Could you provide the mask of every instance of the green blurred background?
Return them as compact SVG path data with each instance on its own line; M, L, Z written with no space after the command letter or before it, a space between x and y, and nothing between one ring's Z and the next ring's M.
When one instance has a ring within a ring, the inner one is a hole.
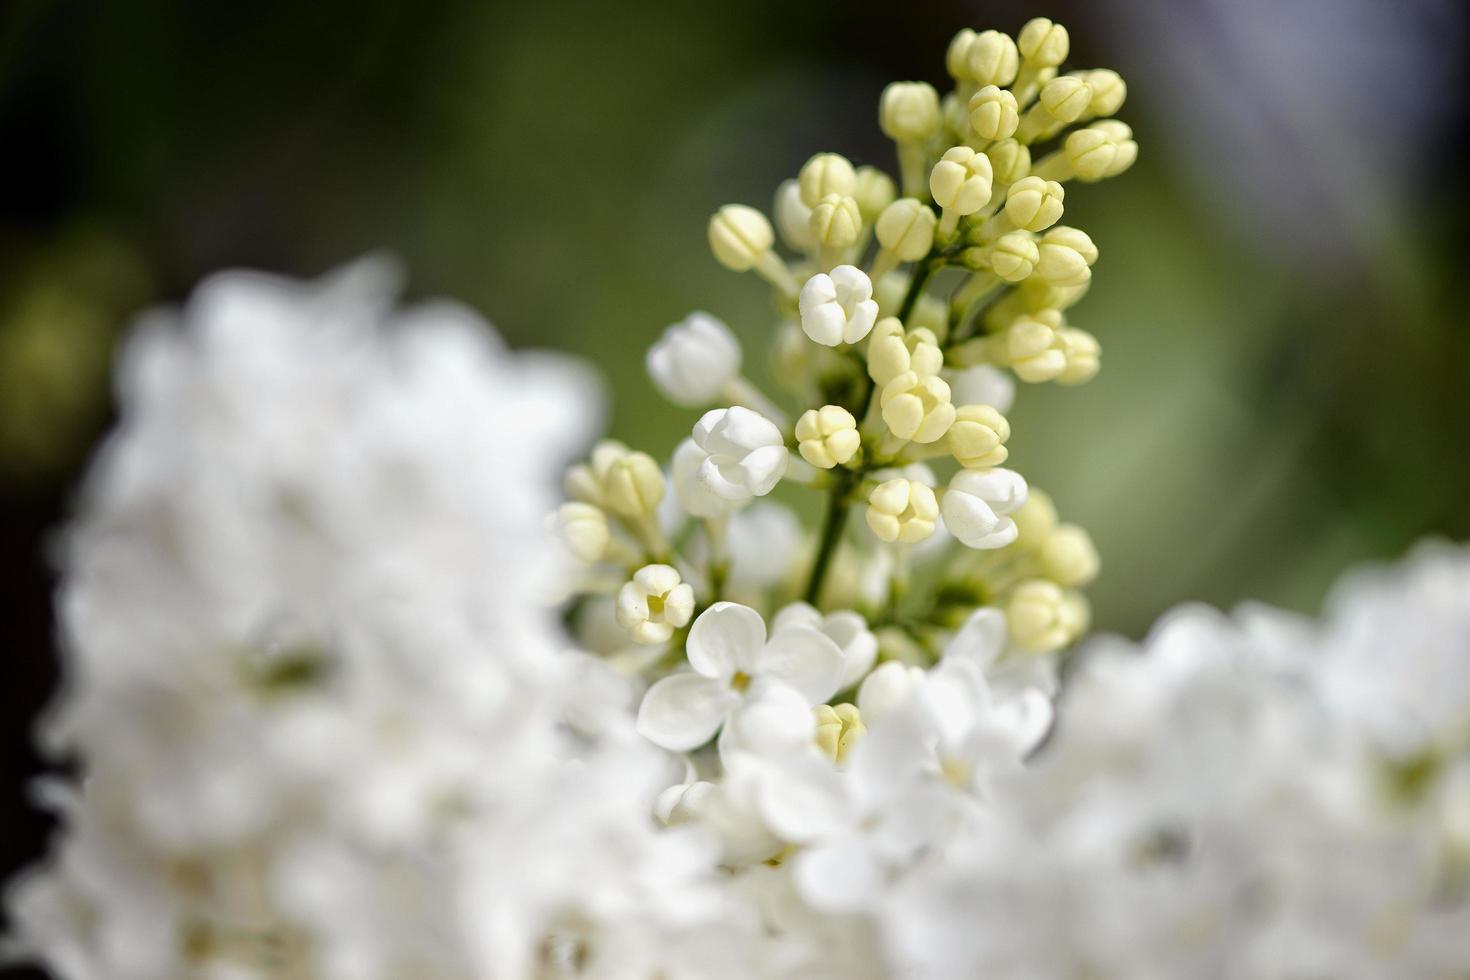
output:
M1104 371L1081 389L1023 385L1013 414L1013 463L1094 534L1105 565L1093 595L1098 626L1137 634L1173 602L1196 597L1227 607L1248 596L1310 610L1339 569L1359 559L1394 556L1423 535L1470 536L1470 340L1458 302L1465 265L1465 16L1461 0L1202 0L1027 3L621 3L187 2L175 0L87 3L11 0L0 7L0 483L7 657L3 730L8 810L20 808L28 726L53 684L47 540L111 411L107 375L111 347L137 309L181 297L209 270L240 264L307 276L383 248L404 260L412 295L452 294L482 310L515 345L552 347L594 357L610 381L612 433L664 455L693 419L660 403L642 377L642 351L664 326L701 307L739 331L757 379L774 320L762 285L717 267L704 242L706 215L726 200L768 207L775 185L819 149L892 168L891 148L876 131L876 98L887 80L918 77L943 85L943 48L959 26L1016 28L1043 13L1072 28L1074 65L1118 68L1131 85L1123 112L1143 148L1140 163L1121 179L1069 191L1067 222L1087 229L1103 249L1091 293L1072 318L1102 340ZM35 851L40 818L22 815L0 841L6 870Z

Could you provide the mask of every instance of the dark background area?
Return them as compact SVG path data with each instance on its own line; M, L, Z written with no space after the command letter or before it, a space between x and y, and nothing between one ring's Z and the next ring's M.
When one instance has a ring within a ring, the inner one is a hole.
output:
M1039 13L1071 27L1074 66L1117 68L1131 85L1123 112L1143 148L1139 165L1120 180L1068 193L1068 221L1089 231L1103 249L1093 290L1074 318L1102 340L1105 371L1083 389L1023 388L1012 415L1014 464L1095 535L1105 566L1094 595L1099 626L1136 634L1172 603L1195 597L1228 607L1248 596L1312 610L1337 572L1352 561L1392 557L1426 534L1470 539L1470 344L1461 297L1465 267L1465 13L1459 0L1211 0L1026 3L659 4L322 2L227 4L157 0L92 3L13 0L0 6L0 620L6 642L0 748L0 877L37 858L47 826L26 800L33 722L56 684L48 540L63 522L89 452L109 423L108 358L132 315L150 303L179 301L210 270L242 265L307 276L380 248L403 259L411 297L449 293L482 310L514 344L560 348L595 358L610 380L614 434L663 455L691 420L662 406L642 379L642 351L662 327L695 307L717 312L747 340L747 361L758 362L771 314L755 281L720 270L703 243L706 215L727 200L767 207L775 185L819 149L892 168L891 149L876 129L876 98L887 80L920 77L943 87L943 49L958 27L1015 29Z

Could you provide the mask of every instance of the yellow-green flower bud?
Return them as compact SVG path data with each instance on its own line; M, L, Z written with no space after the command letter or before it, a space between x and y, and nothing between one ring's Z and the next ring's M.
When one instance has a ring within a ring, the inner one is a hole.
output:
M1069 594L1054 582L1036 579L1019 584L1012 592L1007 603L1006 611L1010 637L1021 650L1038 654L1052 652L1068 644L1085 630L1089 616L1085 601L1074 593Z
M1029 147L1012 138L999 141L988 148L985 152L991 162L994 182L1000 186L1008 187L1028 175L1031 169L1032 159Z
M912 262L922 260L931 249L938 220L933 211L919 200L912 198L901 198L888 205L877 219L875 230L877 238L882 248L892 253L899 261Z
M849 702L836 705L821 704L814 709L816 720L816 742L818 747L828 759L840 765L844 763L851 748L866 732L857 706Z
M923 483L901 478L896 478L877 485L869 494L866 520L875 535L882 541L911 543L926 539L934 532L939 513L938 504L933 490Z
M1120 120L1106 119L1094 123L1091 128L1101 129L1117 144L1117 152L1111 165L1103 177L1114 177L1128 169L1136 161L1138 150L1131 128Z
M1030 486L1026 502L1010 514L1018 529L1017 543L1021 548L1028 549L1039 547L1048 539L1058 525L1059 517L1054 503L1048 494L1034 486Z
M1126 83L1118 73L1110 69L1098 69L1086 73L1085 80L1092 90L1093 95L1087 111L1089 116L1096 117L1111 116L1119 110L1126 99L1127 91Z
M601 560L606 552L610 539L610 534L606 516L600 508L584 502L569 502L561 506L556 513L554 523L556 533L571 555L579 561L590 564Z
M1097 182L1108 175L1119 152L1119 144L1111 138L1106 129L1094 125L1069 134L1063 146L1063 157L1073 176L1084 182Z
M641 517L653 514L665 491L664 476L658 464L648 453L628 452L612 462L602 476L604 499L608 508L619 515L629 517Z
M1028 234L1020 232L1011 232L1000 237L988 250L988 264L992 272L1002 280L1012 283L1020 282L1031 275L1039 258L1038 247Z
M991 405L973 404L957 408L955 420L946 434L948 450L962 466L969 469L996 467L1006 460L1008 452L1004 444L1010 436L1010 426L1004 416Z
M1016 42L1009 36L999 31L987 30L977 35L969 45L966 54L969 80L980 86L1008 86L1015 80L1019 65L1019 54Z
M937 441L946 434L956 415L948 384L936 375L922 376L911 370L898 375L883 386L879 400L883 420L893 434L900 439L926 444Z
M1062 216L1065 191L1060 183L1032 176L1024 178L1010 187L1005 206L1005 215L1015 227L1032 232L1040 232L1052 226Z
M801 169L798 178L802 202L813 209L828 195L852 196L856 191L857 181L855 170L847 159L835 153L819 153L811 158Z
M734 271L747 271L756 266L765 255L769 253L774 243L774 232L768 219L756 209L744 205L732 204L720 208L710 220L708 231L709 242L716 259L724 266Z
M1069 226L1057 226L1050 229L1041 238L1043 244L1064 245L1078 252L1089 266L1093 265L1099 257L1099 252L1091 237L1080 229Z
M810 464L821 469L828 469L845 464L856 454L862 443L856 420L844 407L827 405L819 409L807 410L796 422L795 431L800 455Z
M1075 385L1083 383L1096 376L1100 368L1100 344L1093 335L1080 329L1065 326L1059 332L1059 337L1066 360L1066 366L1056 379L1058 383L1066 385Z
M989 141L1009 139L1015 132L1020 120L1018 104L1014 95L1010 92L992 85L987 85L976 92L970 99L968 105L970 126L980 139Z
M1048 579L1064 587L1077 587L1087 584L1095 578L1099 570L1100 560L1092 540L1086 530L1072 523L1056 527L1044 541L1036 555L1042 572Z
M885 135L897 142L926 142L938 136L943 122L938 92L927 82L892 82L885 88L880 99L879 125Z
M1088 83L1081 78L1069 75L1053 79L1042 88L1039 99L1040 106L1056 121L1064 124L1074 122L1086 112L1093 98L1093 91Z
M1018 36L1017 45L1020 54L1031 64L1038 67L1057 67L1065 61L1069 53L1070 44L1068 32L1063 26L1043 17L1038 17L1026 22Z
M989 202L992 192L992 170L988 156L967 146L958 146L948 149L930 173L930 189L935 202L948 211L952 211L959 215L967 215L977 212Z
M907 372L912 372L922 378L937 375L943 365L943 355L934 333L927 328L917 327L905 333L899 320L893 317L885 317L876 324L870 336L867 356L869 374L877 385L885 386L895 378Z
M1072 236L1060 236L1054 239L1043 238L1038 248L1039 258L1033 275L1050 286L1079 286L1088 282L1091 275L1088 258L1096 259L1095 247L1088 252L1078 247L1081 243ZM1086 244L1091 244L1089 238Z
M1061 323L1060 314L1055 311L1044 311L1037 314L1018 318L1003 333L1005 360L1020 379L1032 384L1052 380L1062 373L1066 366L1066 358L1058 333Z
M971 80L969 64L969 51L977 36L976 32L968 28L963 28L955 35L947 49L946 56L946 70L958 83Z
M895 200L896 190L893 180L884 172L870 165L857 168L857 187L853 196L857 202L864 224L872 224L888 205Z
M857 242L862 226L862 219L858 203L853 197L832 193L821 199L813 209L809 225L814 240L822 247L832 249L846 248Z

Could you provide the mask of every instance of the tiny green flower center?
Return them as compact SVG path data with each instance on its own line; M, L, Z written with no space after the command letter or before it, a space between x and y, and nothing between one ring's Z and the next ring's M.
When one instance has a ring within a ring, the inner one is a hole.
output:
M750 685L752 678L747 674L742 671L736 671L731 680L731 687L738 692L744 692Z

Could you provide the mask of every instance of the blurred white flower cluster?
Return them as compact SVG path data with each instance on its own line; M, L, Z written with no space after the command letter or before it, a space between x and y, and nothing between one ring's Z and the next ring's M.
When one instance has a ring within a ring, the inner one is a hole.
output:
M587 379L563 361L505 351L482 320L450 304L395 311L391 274L365 262L312 285L235 273L204 283L183 311L153 316L136 331L119 367L120 425L97 461L63 550L64 691L42 734L79 774L43 787L64 826L52 859L11 886L17 946L69 980L678 977L1173 978L1456 977L1470 965L1470 551L1428 547L1403 569L1348 581L1319 624L1265 609L1176 611L1139 647L1107 639L1068 653L1089 622L1082 588L1099 570L1091 540L1005 462L1011 380L1081 382L1097 370L1097 342L1062 319L1085 288L1097 251L1084 233L1060 226L1064 180L1095 181L1126 169L1137 150L1113 113L1125 90L1112 71L1058 72L1069 51L1065 29L1037 18L1018 34L960 32L947 56L954 92L901 82L883 93L879 121L898 146L900 181L821 153L777 193L776 220L797 261L779 258L770 222L753 208L724 207L709 225L718 260L767 278L790 319L775 346L778 372L803 411L789 415L744 376L735 334L706 313L670 328L647 356L652 380L678 406L705 409L668 462L608 440L563 474L568 502L553 510L556 473L598 416ZM823 524L809 537L792 509L765 499L784 482L824 497Z

